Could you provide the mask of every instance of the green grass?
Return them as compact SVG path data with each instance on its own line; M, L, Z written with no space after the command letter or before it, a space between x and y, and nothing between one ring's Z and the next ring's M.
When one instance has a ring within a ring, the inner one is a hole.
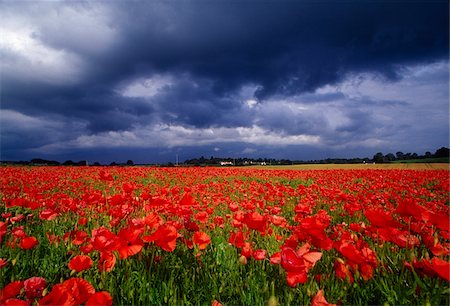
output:
M400 160L394 161L391 163L449 163L449 157L443 157L439 158L432 158L418 159Z

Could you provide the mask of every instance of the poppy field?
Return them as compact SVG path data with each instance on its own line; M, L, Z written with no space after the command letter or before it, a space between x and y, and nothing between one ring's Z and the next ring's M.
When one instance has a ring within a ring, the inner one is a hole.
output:
M297 170L272 170L240 168L72 167L0 167L0 305L291 305L400 305L448 305L450 301L450 273L449 170L379 170L375 169Z

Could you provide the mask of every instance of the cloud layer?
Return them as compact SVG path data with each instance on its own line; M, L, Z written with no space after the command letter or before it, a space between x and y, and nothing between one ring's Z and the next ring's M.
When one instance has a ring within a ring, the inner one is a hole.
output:
M286 2L222 1L162 2L116 2L107 4L99 2L4 2L0 5L2 22L0 48L2 77L1 110L1 159L19 159L40 156L51 156L61 159L83 156L88 159L123 157L126 151L133 158L145 161L171 159L175 151L183 150L194 156L213 154L247 155L270 154L280 155L281 146L286 158L311 159L318 155L351 156L385 150L425 151L448 145L448 3L443 1L406 3L394 1L390 2ZM133 157L132 148L142 152Z

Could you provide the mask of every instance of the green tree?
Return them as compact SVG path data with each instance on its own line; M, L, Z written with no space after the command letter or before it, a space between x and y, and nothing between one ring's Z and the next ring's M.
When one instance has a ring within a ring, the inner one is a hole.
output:
M373 157L373 161L376 163L383 163L384 161L384 156L382 152L380 152L376 153Z
M442 147L436 151L434 155L436 157L448 157L450 156L449 149L450 148Z
M393 153L388 153L387 155L386 153L385 159L388 161L395 161L396 159L396 158Z

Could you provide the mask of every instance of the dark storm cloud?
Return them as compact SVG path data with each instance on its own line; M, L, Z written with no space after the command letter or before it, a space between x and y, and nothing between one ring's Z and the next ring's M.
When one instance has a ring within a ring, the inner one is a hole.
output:
M374 71L394 79L398 77L396 69L401 65L447 57L448 43L447 19L448 13L446 2L414 2L406 4L402 2L353 2L301 3L287 2L282 4L270 2L235 2L215 3L202 2L196 6L186 2L177 5L149 4L144 8L139 4L128 4L116 12L115 17L120 26L121 43L112 58L115 62L114 72L106 75L116 79L118 70L127 73L146 73L147 68L165 71L177 70L188 71L195 77L204 77L214 80L217 94L221 95L245 83L259 84L258 99L276 93L292 94L312 90L322 85L337 82L349 72L360 71Z
M197 127L202 128L213 125L228 126L244 126L250 124L251 120L248 113L241 109L242 103L236 95L229 94L217 95L212 81L198 79L194 83L187 78L176 78L176 82L168 87L160 93L148 99L149 103L155 107L160 120L164 122L174 122Z
M337 82L349 72L362 71L374 71L395 78L400 65L445 58L448 54L448 11L446 2L372 2L292 2L199 2L117 3L105 10L109 17L101 28L85 29L94 31L107 29L116 36L108 49L100 51L102 46L89 47L97 42L89 39L89 32L78 33L72 29L78 25L59 21L57 14L61 9L59 5L43 4L56 12L49 21L43 22L36 37L52 48L66 50L79 55L89 63L86 77L76 89L89 91L91 87L103 86L110 89L119 81L139 75L151 74L157 71L187 71L195 78L206 78L212 80L219 99L230 91L246 83L258 84L259 88L256 94L261 99L271 94L280 93L288 95L311 90L323 85ZM81 16L98 12L94 4L83 3L70 5ZM8 88L5 93L5 101L9 100Z
M275 2L200 2L118 3L110 12L113 16L107 26L118 33L118 40L114 42L114 50L98 55L86 51L91 43L77 36L75 41L66 37L61 30L55 31L54 24L47 25L38 37L45 43L53 47L67 49L91 58L95 68L96 60L104 72L97 73L113 80L120 78L119 72L126 74L144 72L151 68L162 70L178 69L220 80L223 86L239 85L244 81L260 82L269 91L286 88L286 79L299 90L310 89L336 79L347 69L375 70L391 76L396 76L395 65L447 55L448 37L444 31L448 14L445 2L382 2L363 1L359 3L337 2L318 3L310 2L303 3L289 2L280 4ZM77 10L95 10L85 5ZM107 61L114 61L114 65L106 66ZM278 75L280 81L272 85Z
M55 138L33 136L32 132L19 129L16 121L2 121L2 151L14 152L14 148L31 148L55 141L74 140L81 136L111 132L131 131L138 126L151 126L155 124L177 125L192 128L223 127L227 128L260 126L283 135L308 134L336 141L364 138L377 124L376 116L357 107L409 103L402 100L388 100L358 99L360 106L342 101L348 98L342 92L316 93L315 89L345 81L349 76L365 73L379 75L388 82L398 82L405 74L405 67L448 60L448 3L444 1L365 1L353 2L343 1L327 2L301 1L202 1L184 2L113 2L106 5L99 2L5 2L1 3L4 41L0 48L2 63L2 79L1 108L46 122L57 118L58 126L47 126L39 131L48 136L63 126L72 130ZM331 115L319 108L317 113L290 110L286 104L276 104L275 99L288 100L300 94L300 103L311 105L339 102L344 123L334 127L328 122ZM156 75L167 76L171 81L153 90L152 94L136 93L123 94L127 88L132 88L141 80L152 79ZM431 74L439 82L449 77L445 70L441 75ZM252 98L259 105L245 104Z

